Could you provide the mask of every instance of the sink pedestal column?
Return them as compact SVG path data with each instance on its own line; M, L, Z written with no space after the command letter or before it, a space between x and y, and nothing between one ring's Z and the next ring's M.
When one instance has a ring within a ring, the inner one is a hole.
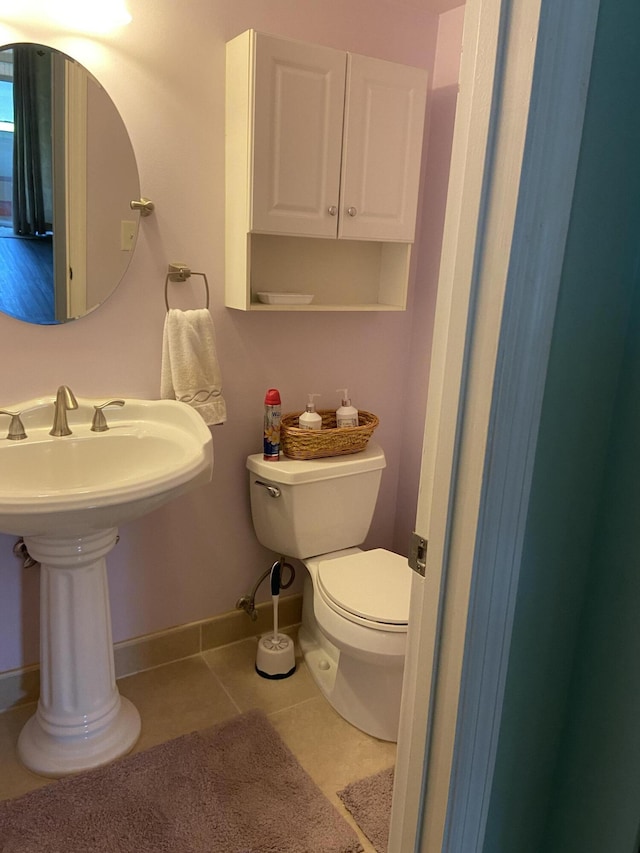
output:
M141 725L137 709L125 698L121 697L116 686L105 556L116 544L117 530L112 528L84 536L67 538L48 536L24 537L30 555L41 563L40 642L41 689L37 710L24 727L18 740L18 754L24 765L37 774L52 777L64 776L105 764L130 751L139 737Z

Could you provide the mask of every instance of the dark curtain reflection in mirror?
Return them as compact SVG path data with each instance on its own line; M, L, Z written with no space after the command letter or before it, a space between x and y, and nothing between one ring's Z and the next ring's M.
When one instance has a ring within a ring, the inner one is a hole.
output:
M130 200L141 197L137 168L128 134L116 107L97 80L83 67L65 54L43 45L15 44L0 47L0 311L22 321L40 324L55 324L82 317L102 304L119 283L131 259L140 217L130 209Z
M52 88L51 57L32 45L20 45L13 49L14 136L13 157L13 229L15 234L24 237L47 236L53 229L53 214L51 202L52 158L51 138Z
M52 157L52 62L50 53L32 45L17 45L11 50L1 52L3 79L6 86L4 102L6 111L10 94L13 110L8 110L6 118L13 119L13 129L5 118L0 135L6 137L0 150L0 171L3 177L5 204L9 195L11 202L4 214L10 213L10 223L1 228L3 238L0 244L0 289L3 309L17 317L28 316L43 324L55 323L53 256Z

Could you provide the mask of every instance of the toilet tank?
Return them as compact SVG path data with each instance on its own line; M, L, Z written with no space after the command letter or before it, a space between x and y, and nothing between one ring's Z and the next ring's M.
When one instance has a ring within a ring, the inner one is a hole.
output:
M251 508L255 532L260 543L281 555L302 559L360 545L367 535L375 507L383 469L386 464L383 450L377 445L370 442L365 450L355 454L311 460L298 460L282 457L276 462L264 460L261 453L248 456ZM276 497L269 486L276 488L279 493Z

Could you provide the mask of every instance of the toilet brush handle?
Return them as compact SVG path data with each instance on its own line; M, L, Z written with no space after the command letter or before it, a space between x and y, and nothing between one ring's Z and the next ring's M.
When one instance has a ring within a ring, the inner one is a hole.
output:
M272 596L278 596L280 591L280 563L276 561L273 565L271 570L270 579L271 592Z
M272 596L273 605L274 621L274 626L273 630L274 636L274 640L277 641L278 637L278 611L279 597L279 595Z
M280 586L280 562L276 561L273 565L271 571L270 581L273 605L274 617L274 642L277 642L278 634L278 609Z

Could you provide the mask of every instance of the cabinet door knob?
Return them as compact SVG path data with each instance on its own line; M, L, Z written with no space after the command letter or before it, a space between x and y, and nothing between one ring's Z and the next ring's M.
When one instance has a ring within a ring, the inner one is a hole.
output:
M332 205L328 207L328 211L329 215L334 216L336 216L338 211L337 207L334 205Z
M356 208L352 206L347 209L347 214L348 212L349 216L354 217L357 215L357 210Z

